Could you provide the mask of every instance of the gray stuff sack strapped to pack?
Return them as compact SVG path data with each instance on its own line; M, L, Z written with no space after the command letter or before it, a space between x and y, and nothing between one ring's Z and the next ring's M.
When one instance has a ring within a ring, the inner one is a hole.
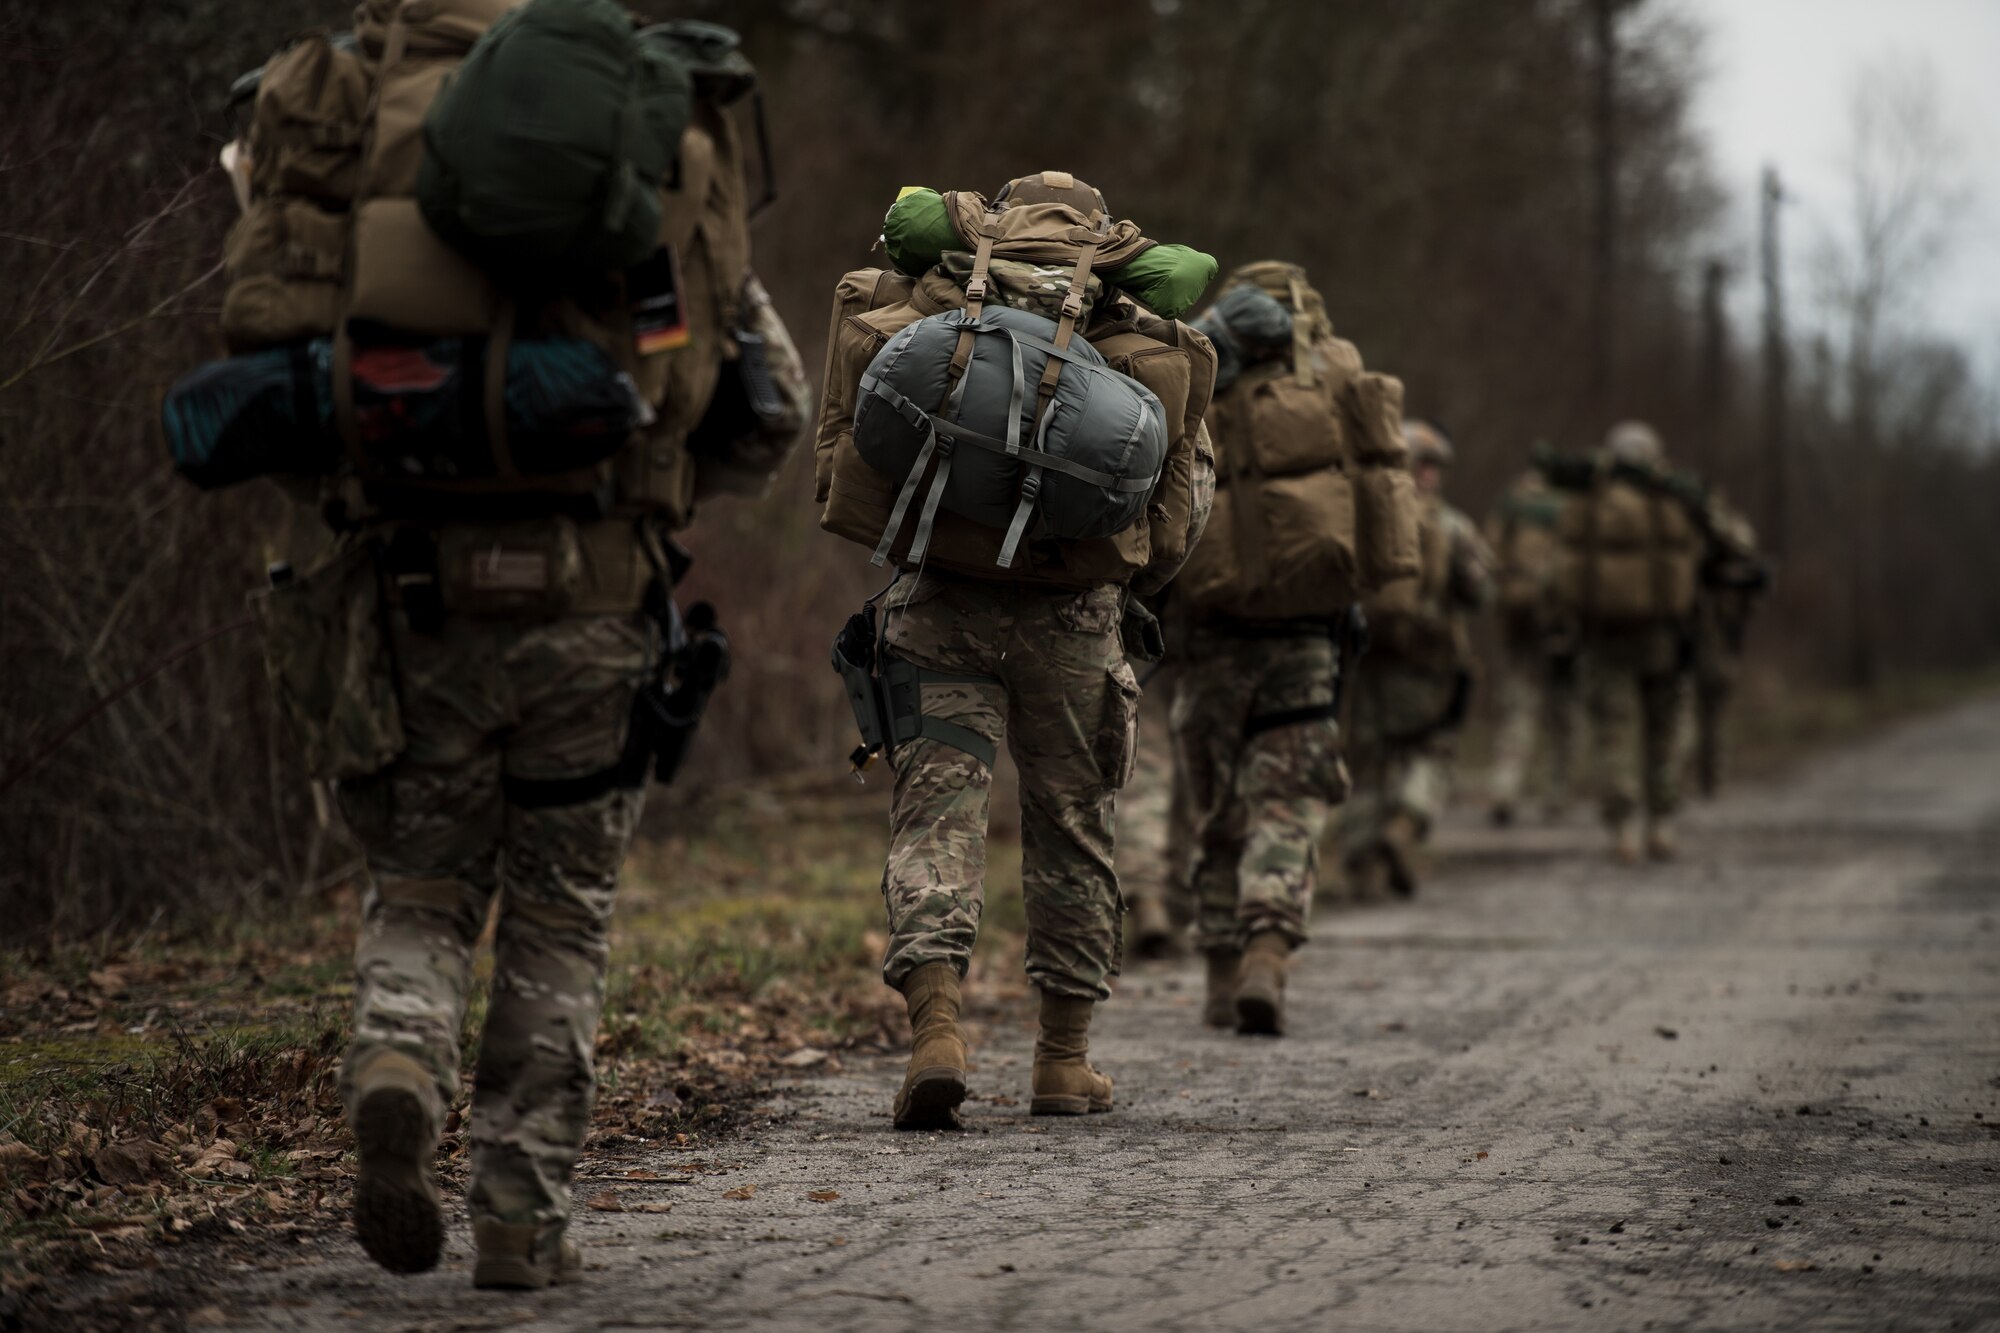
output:
M1076 540L1111 536L1140 521L1161 472L1169 443L1163 406L1150 390L1115 370L1082 338L1060 347L1056 321L1001 307L943 312L909 325L880 349L863 377L854 422L854 444L865 462L889 476L906 477L872 562L885 562L927 473L931 474L906 560L921 562L938 509L1007 532L996 565L1009 567L1024 537ZM973 334L971 357L954 387L950 372L955 349L964 333ZM1045 408L1037 415L1040 383L1052 359L1060 364Z

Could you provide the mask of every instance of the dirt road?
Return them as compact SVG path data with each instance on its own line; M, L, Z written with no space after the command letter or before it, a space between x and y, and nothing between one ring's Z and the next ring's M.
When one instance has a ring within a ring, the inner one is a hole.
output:
M884 1057L779 1090L789 1121L724 1148L733 1171L670 1184L598 1177L578 1182L579 1200L613 1185L628 1212L579 1211L577 1231L593 1269L585 1285L525 1299L472 1292L463 1228L442 1271L409 1281L380 1275L344 1237L304 1268L243 1275L231 1313L246 1328L1293 1329L2000 1328L2000 700L1918 723L1765 789L1745 790L1689 821L1686 859L1671 868L1624 874L1601 862L1592 830L1449 831L1453 868L1416 902L1330 918L1298 963L1291 1038L1260 1041L1201 1029L1194 967L1136 972L1102 1013L1097 1057L1118 1082L1119 1111L1083 1122L1026 1117L1027 1010L979 1050L964 1135L899 1136L886 1120L898 1064ZM672 1154L646 1165L678 1180Z

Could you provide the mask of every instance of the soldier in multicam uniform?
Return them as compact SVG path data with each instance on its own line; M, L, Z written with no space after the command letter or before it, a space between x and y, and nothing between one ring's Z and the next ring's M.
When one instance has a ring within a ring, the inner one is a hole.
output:
M1198 417L1213 375L1213 354L1201 336L1108 294L1075 328L1110 360L1136 344L1166 378L1170 452L1190 459L1190 472L1153 492L1151 543L1145 525L1088 543L1042 541L1023 546L1012 569L994 567L998 535L941 511L922 562L906 562L883 598L880 660L916 667L923 733L891 748L890 845L881 886L891 934L881 974L906 999L914 1036L909 1067L891 1109L899 1130L952 1128L966 1092L966 1046L960 1023L961 989L980 921L993 763L1004 739L1020 773L1023 890L1028 924L1026 970L1041 999L1032 1075L1031 1114L1081 1115L1113 1110L1113 1083L1088 1060L1088 1031L1095 1004L1109 997L1122 954L1121 897L1113 863L1113 805L1134 766L1139 688L1121 637L1131 597L1156 593L1173 575L1205 520L1213 494L1212 455ZM904 480L873 471L852 450L858 386L883 337L869 317L900 330L919 317L907 302L892 299L836 321L819 427L823 527L872 546L882 537L886 503L871 509L854 498L873 486L892 496ZM1043 253L1075 235L1106 237L1107 248L1137 241L1137 228L1113 221L1099 192L1067 173L1046 172L1009 182L990 211L978 200L970 217L1027 207ZM1082 248L1035 267L990 246L997 295L965 251L948 250L915 284L925 310L967 300L966 285L1039 313L1038 288L1067 309ZM876 271L843 279L842 290L884 286ZM1176 528L1177 551L1161 553L1161 524Z
M1537 463L1554 484L1574 493L1563 515L1564 564L1560 579L1565 607L1578 623L1581 640L1579 666L1592 733L1601 812L1616 860L1631 866L1646 856L1662 861L1675 855L1672 821L1680 805L1680 718L1687 699L1688 638L1702 548L1711 525L1706 494L1694 479L1668 472L1659 435L1645 423L1627 420L1612 427L1601 450L1591 457L1540 456Z
M1537 471L1529 470L1504 493L1487 520L1484 535L1498 562L1496 583L1501 649L1494 694L1498 714L1488 786L1490 818L1498 828L1513 824L1540 755L1544 814L1553 819L1567 805L1575 710L1574 632L1561 613L1555 581L1563 497Z
M323 511L340 519L334 554L264 599L272 672L314 777L337 781L337 802L366 859L352 1036L339 1083L359 1153L353 1219L364 1249L390 1271L416 1273L437 1265L446 1223L434 1165L446 1109L460 1090L460 1037L479 937L493 918L495 967L472 1080L468 1194L480 1287L537 1288L581 1276L575 1244L566 1239L572 1171L588 1130L613 898L651 769L653 735L635 722L640 695L661 681L671 531L688 522L696 495L761 489L799 436L811 411L804 367L750 268L742 151L722 94L699 93L681 155L701 168L679 172L665 190L660 246L673 248L682 321L656 350L643 341L625 364L655 417L582 486L480 493L401 487L394 476L354 476L331 483ZM746 438L705 412L739 347L761 348L769 376L740 373L783 400ZM631 314L557 292L544 309L614 346L631 340ZM746 90L754 74L725 29L683 32L705 53L693 72ZM425 11L459 36L497 8L448 0ZM378 51L384 13L400 26L416 9L369 0L362 15ZM687 441L700 430L714 453L699 461Z
M1238 269L1200 325L1220 349L1222 369L1208 417L1222 476L1215 527L1192 557L1175 591L1189 602L1185 640L1178 658L1170 724L1192 862L1186 874L1208 972L1203 1021L1246 1034L1281 1035L1285 1028L1284 995L1293 952L1306 943L1321 837L1331 810L1348 792L1338 725L1340 652L1355 589L1338 576L1356 572L1354 494L1364 457L1392 476L1391 510L1413 530L1413 507L1399 439L1383 417L1380 431L1392 444L1393 464L1371 457L1347 410L1365 376L1357 349L1334 335L1322 299L1296 265L1268 261Z
M1379 898L1386 888L1406 897L1416 893L1420 853L1447 801L1457 738L1468 704L1473 673L1466 620L1490 602L1492 558L1472 521L1442 499L1443 478L1454 457L1450 443L1433 425L1411 420L1405 427L1421 502L1422 573L1385 589L1366 603L1370 648L1355 678L1349 751L1356 787L1341 820L1339 840L1355 897Z

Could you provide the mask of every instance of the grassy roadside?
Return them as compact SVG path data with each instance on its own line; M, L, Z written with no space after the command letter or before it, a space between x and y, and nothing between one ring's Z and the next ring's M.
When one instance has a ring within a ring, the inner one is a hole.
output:
M348 963L359 908L351 885L291 913L219 926L200 936L156 935L0 955L0 1284L8 1297L28 1295L63 1271L124 1271L147 1247L246 1234L263 1246L340 1224L352 1165L336 1089L352 989ZM747 791L712 801L691 831L650 835L635 848L622 888L599 1052L600 1094L590 1146L594 1153L660 1142L697 1153L757 1110L757 1089L774 1076L837 1066L843 1052L895 1046L907 1038L901 1004L878 980L883 924L878 888L885 835L884 792L876 787L771 798ZM998 843L990 866L994 900L976 966L997 996L1019 969L1018 846ZM447 1123L445 1174L463 1171L462 1105ZM483 1016L487 959L467 1010L468 1039Z

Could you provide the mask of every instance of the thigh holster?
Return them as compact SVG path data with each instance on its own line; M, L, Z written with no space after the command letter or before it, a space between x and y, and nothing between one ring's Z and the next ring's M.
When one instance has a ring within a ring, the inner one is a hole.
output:
M833 643L832 664L842 679L863 742L849 756L857 776L877 758L917 739L927 739L958 749L991 769L998 757L995 744L974 730L947 720L925 716L922 707L923 684L1001 684L996 677L934 670L892 655L877 635L873 604L851 617Z

